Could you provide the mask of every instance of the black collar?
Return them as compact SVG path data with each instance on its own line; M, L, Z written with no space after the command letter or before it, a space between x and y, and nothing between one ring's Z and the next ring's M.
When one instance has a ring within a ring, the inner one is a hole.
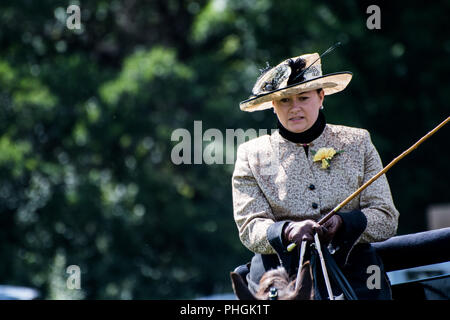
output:
M288 130L281 124L279 120L277 120L277 124L279 131L280 135L284 138L292 142L296 143L300 143L307 144L318 138L324 130L326 125L326 120L324 115L320 110L318 117L316 121L312 127L305 131L300 133L295 133Z

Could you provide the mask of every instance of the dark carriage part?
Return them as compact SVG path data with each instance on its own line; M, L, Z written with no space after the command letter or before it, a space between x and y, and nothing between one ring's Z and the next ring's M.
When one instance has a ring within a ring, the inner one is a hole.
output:
M392 286L392 295L394 300L450 300L450 274L444 274L444 275L413 281L409 281L404 283L400 283Z
M394 274L398 275L402 275L406 278L400 281L395 281L392 285L392 296L394 300L450 300L450 274L449 270L450 252L450 228L440 229L394 237L385 241L372 244L383 261L386 270L392 282Z
M386 271L389 275L392 271L398 272L400 271L409 272L408 269L419 267L427 266L450 261L450 228L440 229L393 237L385 241L371 244L375 249L382 260ZM421 300L429 300L450 299L450 273L446 273L438 276L424 277L418 280L398 282L392 285L392 296L394 300L402 300L406 299ZM238 274L247 286L246 280L250 267L250 263L236 267L234 272Z
M450 261L450 228L439 229L394 237L382 242L372 243L372 245L382 259L386 272L391 271L416 267Z

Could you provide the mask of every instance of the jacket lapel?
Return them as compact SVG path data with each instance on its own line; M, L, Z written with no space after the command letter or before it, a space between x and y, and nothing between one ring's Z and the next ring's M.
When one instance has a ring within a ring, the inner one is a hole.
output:
M301 170L306 167L309 171L309 165L308 160L304 151L304 148L300 145L287 140L281 136L277 130L272 136L271 142L272 144L272 149L277 153L278 148L278 155L279 163L282 167L287 177L293 177L299 174L298 170Z

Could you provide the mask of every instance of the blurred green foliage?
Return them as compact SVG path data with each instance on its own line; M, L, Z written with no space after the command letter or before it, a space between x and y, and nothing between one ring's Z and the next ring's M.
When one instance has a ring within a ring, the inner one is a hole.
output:
M346 70L354 72L354 79L346 91L325 99L327 122L368 128L385 165L448 116L450 54L449 23L445 13L450 11L450 1L396 3L376 1L382 12L382 30L368 30L366 8L373 2L361 1L188 0L118 1L2 1L0 5L0 250L0 283L37 287L47 299L149 299L190 298L231 291L228 272L250 259L251 253L240 244L232 215L231 180L233 165L174 165L170 158L172 146L171 133L177 128L186 128L193 134L194 120L202 120L203 130L216 127L224 133L227 128L275 128L275 118L271 111L248 113L239 112L238 102L247 98L260 69L268 62L272 66L286 58L308 52L322 52L339 40L344 44L322 62L325 73ZM401 214L399 234L426 230L425 212L428 205L449 201L448 128L444 129L388 173L394 200ZM67 265L79 265L82 272L81 291L71 291L65 286ZM66 7L78 3L81 8L81 30L69 30L66 26Z

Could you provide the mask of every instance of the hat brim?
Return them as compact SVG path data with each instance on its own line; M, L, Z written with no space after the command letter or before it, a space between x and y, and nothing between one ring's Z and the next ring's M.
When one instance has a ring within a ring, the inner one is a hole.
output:
M249 112L257 111L272 108L272 101L296 94L309 91L316 90L322 88L324 91L325 95L333 94L341 91L345 89L351 80L353 75L351 72L338 72L329 74L295 84L263 94L248 99L240 102L240 109Z

